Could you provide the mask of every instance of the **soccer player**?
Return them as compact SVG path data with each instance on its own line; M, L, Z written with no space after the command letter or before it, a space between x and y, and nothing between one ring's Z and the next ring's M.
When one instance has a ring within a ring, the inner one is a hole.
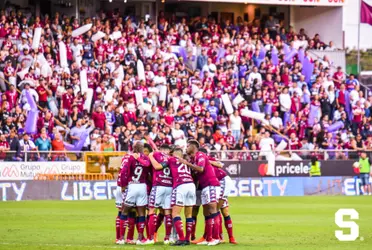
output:
M129 158L127 164L127 168L123 168L121 172L121 177L127 176L128 180L127 194L124 200L124 207L122 213L122 218L120 222L120 226L122 231L120 235L125 235L125 232L128 225L128 213L132 207L137 207L137 225L138 239L136 243L138 245L144 245L148 244L147 240L145 239L143 234L145 226L146 207L148 203L148 198L146 180L150 169L151 163L148 157L143 154L144 145L140 142L136 142L133 147L133 154ZM126 169L126 173L124 172Z
M229 213L228 206L229 208L228 200L228 196L231 191L231 178L227 174L222 168L224 163L218 162L216 158L209 156L209 159L214 168L216 176L220 183L221 192L219 198L218 207L218 211L221 211L224 218L225 223L225 227L228 233L229 239L230 244L237 244L237 243L233 235L233 226L231 218ZM219 230L220 234L220 239L223 240L222 223L222 217L220 212L218 212L220 220L221 221ZM208 154L207 150L204 148L200 148L199 151Z
M206 217L207 221L206 230L206 240L197 244L201 245L207 245L212 246L220 243L219 237L220 239L219 230L221 221L218 212L218 204L220 192L220 184L215 174L214 168L211 165L207 155L204 153L199 151L199 143L194 140L189 140L187 148L187 153L191 158L194 163L194 167L190 166L194 171L198 172L197 177L200 187L202 190L202 196L201 194L203 209L206 209Z
M231 179L222 168L224 163L218 161L217 159L209 155L207 149L203 148L200 148L199 151L204 153L208 155L208 158L211 164L214 168L216 176L220 183L221 191L219 200L218 205L218 211L222 210L221 211L224 217L225 222L225 226L229 236L229 242L232 244L237 244L233 235L233 226L231 218L229 214L228 208L229 206L227 198L231 191L230 186ZM199 207L197 203L193 210L193 217L195 224L193 227L193 233L195 233L196 221L194 218L197 218ZM219 230L220 232L220 239L223 240L222 223L222 217L220 212L218 212L221 221ZM204 241L206 236L205 230L203 236L198 240L193 241L192 244L197 244Z
M172 178L170 169L168 167L168 155L170 151L170 147L164 143L160 148L160 152L156 152L150 153L149 158L153 167L153 175L152 189L150 194L149 203L149 243L154 244L154 234L156 230L157 223L156 210L158 208L163 208L165 216L165 226L166 232L164 240L165 245L169 244L169 240L172 228L171 206L172 186Z
M190 244L190 239L192 226L193 222L192 217L192 209L195 204L196 200L196 190L189 166L190 165L195 168L198 168L190 164L185 165L186 161L183 158L183 154L182 149L176 148L173 152L173 157L170 157L168 162L171 172L173 179L172 206L172 212L173 222L177 233L178 239L173 245L176 246L182 246ZM186 220L186 236L185 236L182 222L181 217L181 211L184 206L184 213Z
M118 208L118 214L116 218L116 244L124 244L124 238L123 240L124 235L121 235L120 225L120 221L122 217L123 201L124 197L126 194L126 189L128 180L127 179L126 172L127 174L127 169L122 170L124 169L122 168L127 168L128 164L127 164L129 159L131 156L129 153L122 158L122 160L117 180L117 187L115 195L116 204L116 208ZM122 174L126 174L123 177Z

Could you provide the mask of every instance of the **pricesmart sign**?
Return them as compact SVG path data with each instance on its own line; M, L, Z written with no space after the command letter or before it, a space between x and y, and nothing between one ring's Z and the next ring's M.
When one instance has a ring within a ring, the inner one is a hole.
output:
M86 173L86 162L2 162L0 165L0 181L9 180L33 180L36 174L82 174Z
M294 196L317 195L358 195L361 193L360 188L360 180L352 177L274 177L272 178L237 178L232 180L232 184L230 197L245 196ZM6 182L2 181L0 184L0 201L9 201L13 200L17 201L28 200L65 200L69 201L76 200L107 200L114 199L116 190L116 182L112 181L69 181L65 182L61 181L12 181ZM372 177L369 182L372 183Z

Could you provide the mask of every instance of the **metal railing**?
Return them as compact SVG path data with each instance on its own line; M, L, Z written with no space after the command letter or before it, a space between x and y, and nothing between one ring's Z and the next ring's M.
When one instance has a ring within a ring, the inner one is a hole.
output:
M248 150L213 150L208 153L220 160L266 160L266 156L270 154L274 154L277 160L309 160L314 156L321 160L337 160L358 159L361 151L365 151L372 156L372 150L353 150L347 149L337 150L316 149L312 150L282 150L278 151ZM121 161L121 157L127 153L123 151L104 152L82 151L52 151L48 152L44 151L23 151L19 152L13 151L8 151L6 152L0 152L0 161L15 162L65 161L84 161L87 163L87 167L90 165L98 167L103 164L112 169L115 170Z

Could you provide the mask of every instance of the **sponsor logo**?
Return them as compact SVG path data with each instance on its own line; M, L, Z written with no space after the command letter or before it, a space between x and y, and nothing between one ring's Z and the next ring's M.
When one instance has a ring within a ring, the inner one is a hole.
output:
M61 194L61 199L64 200L105 200L114 198L116 194L116 189L117 185L116 182L110 181L104 181L92 182L86 181L88 182L64 182L62 187ZM134 202L128 201L124 202L129 205L134 205Z
M238 175L240 174L240 170L241 168L240 164L230 164L230 165L225 168L225 169L229 174L233 176L234 175Z
M6 201L10 200L21 201L27 185L24 181L23 183L17 182L2 182L4 183L0 183L0 197L2 201Z
M335 237L340 241L355 241L359 236L359 225L354 221L352 220L358 220L359 218L359 213L354 209L347 209L343 208L345 209L339 209L335 214L335 224L340 228L344 228L349 230L345 230L351 233L346 233L345 234L343 230L336 230L335 233ZM344 216L349 216L351 220L346 220L345 221Z
M260 176L266 176L268 171L268 164L260 164L258 168L258 173L259 171Z
M14 165L6 167L1 171L0 176L0 177L9 178L16 178L20 176L20 174L18 168Z
M276 176L280 176L285 175L283 176L290 175L308 175L310 169L308 165L303 164L303 162L302 162L295 164L290 163L292 162L288 162L284 165L276 165L275 168L275 174Z

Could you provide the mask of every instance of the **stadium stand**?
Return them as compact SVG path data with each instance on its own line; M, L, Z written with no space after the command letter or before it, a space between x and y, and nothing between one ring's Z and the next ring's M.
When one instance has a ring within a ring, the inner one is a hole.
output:
M28 160L65 160L69 158L64 151L74 151L79 143L81 147L75 151L109 152L130 150L134 141L142 140L155 147L165 143L185 147L187 139L197 139L201 145L215 151L234 150L259 150L259 143L266 125L242 115L247 108L264 113L271 126L290 139L289 150L343 149L334 158L347 159L347 150L372 149L372 136L370 123L372 92L365 96L357 79L353 75L347 76L341 67L337 68L327 57L316 58L307 53L307 49L336 50L332 43L321 41L319 35L308 37L305 30L286 29L272 19L262 24L258 19L255 25L218 23L212 18L203 17L177 20L168 20L160 14L156 25L154 21L134 20L107 13L103 19L99 16L85 19L80 24L78 20L58 14L50 18L26 18L21 12L10 11L0 14L0 37L1 41L0 64L1 112L0 159L9 161L25 159L25 151L35 153L28 153ZM35 115L28 98L28 93L34 98L39 110L33 118L37 130L29 132L30 115ZM73 31L87 24L93 24L88 32L72 38ZM233 111L230 115L222 98L226 93L233 104ZM33 42L37 30L41 30L40 44ZM283 138L272 132L277 144ZM258 154L248 154L249 160L258 158ZM305 70L306 61L311 64L311 71ZM225 154L228 159L240 154Z

